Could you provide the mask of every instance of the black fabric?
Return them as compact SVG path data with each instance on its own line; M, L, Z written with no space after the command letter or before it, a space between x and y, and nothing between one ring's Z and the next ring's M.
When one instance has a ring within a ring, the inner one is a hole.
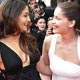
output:
M4 71L0 69L0 80L5 80L5 77L2 75L4 75Z
M36 38L38 47L39 50L41 55L42 55L42 49L44 40L46 33L46 29L42 31L41 30L38 34L38 30L39 30L35 25L35 28L34 28L30 31L31 35L32 35Z
M41 80L39 74L36 69L36 62L39 60L40 56L38 53L36 53L32 56L30 56L30 65L25 67L22 66L22 62L19 56L11 49L6 45L4 43L0 42L0 47L1 57L3 61L5 68L5 74L7 75L8 79L9 80Z
M2 74L0 72L0 80L5 80Z

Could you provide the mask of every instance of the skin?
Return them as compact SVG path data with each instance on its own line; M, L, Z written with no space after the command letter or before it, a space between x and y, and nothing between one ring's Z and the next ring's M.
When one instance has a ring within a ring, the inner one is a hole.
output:
M72 22L68 20L68 17L67 19L63 12L61 12L60 8L56 8L55 12L54 12L53 25L53 32L56 33L63 34L68 33L68 29L69 31L72 30L74 29L71 27L74 27L70 25ZM58 10L59 10L59 11L58 12Z
M30 1L30 4L29 4L32 9L34 10L36 5L36 0L34 0Z
M53 27L53 20L49 20L47 23L48 27L46 32L46 36L48 36L52 34L53 32L52 27L53 29L52 25Z
M0 41L10 48L12 50L19 56L23 63L23 67L29 65L30 64L29 55L28 57L27 55L28 59L24 64L24 62L26 59L26 57L24 53L20 48L19 44L19 40L20 34L15 36L13 35L8 35L7 38L0 39ZM18 23L20 30L20 32L24 32L28 31L29 27L30 20L28 7L26 5L26 7L19 16L18 19ZM5 70L5 68L2 61L1 56L0 59L0 68L4 70ZM15 34L15 33L14 32L14 34Z
M29 15L29 12L28 7L26 7L19 16L18 21L18 22L21 32L25 32L29 30L30 28L30 26L29 26L31 22Z
M41 31L45 29L46 27L46 23L45 19L42 19L42 18L38 20L36 24L36 25L39 29Z
M64 14L61 9L60 7L56 7L55 12L54 10L53 25L53 32L57 34L59 34L59 36L58 36L55 48L55 50L54 54L58 57L65 61L67 61L74 64L79 65L80 65L80 62L78 57L77 48L77 39L78 35L76 34L75 34L74 30L74 26L76 22L74 21L76 20L70 20L72 21L68 20L68 19ZM48 76L52 75L49 65L50 65L49 60L48 51L49 53L50 44L52 37L52 35L48 36L47 35L44 41L42 55L40 60L37 64L37 70L42 73L46 75L50 75Z

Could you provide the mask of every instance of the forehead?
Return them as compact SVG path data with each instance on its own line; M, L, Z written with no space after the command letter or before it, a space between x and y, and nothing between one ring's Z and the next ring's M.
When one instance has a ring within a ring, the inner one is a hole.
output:
M37 1L35 0L31 0L30 3L35 2Z
M40 18L40 20L39 18L37 22L44 21L46 20L44 18Z
M65 14L60 7L56 7L54 11L54 16L61 16L66 17Z
M27 5L22 12L26 12L29 13L29 9Z
M56 7L54 11L54 15L56 14L60 15L58 14L63 12L62 11L60 7Z

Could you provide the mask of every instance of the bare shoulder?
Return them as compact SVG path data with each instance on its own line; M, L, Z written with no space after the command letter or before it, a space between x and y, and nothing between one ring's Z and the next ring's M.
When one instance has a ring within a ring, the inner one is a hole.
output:
M44 44L49 45L50 45L52 39L54 36L54 40L57 35L58 37L58 34L54 34L52 35L46 36L44 40Z
M44 40L44 43L50 43L53 35L48 35L50 36L46 36Z
M54 42L57 36L58 38L59 34L54 34L52 35L46 36L44 40L44 44L43 45L47 48L45 49L49 50L52 39L52 37Z
M54 35L48 35L50 36L46 36L44 40L43 47L43 48L42 54L45 55L43 54L48 54L49 48L50 48L51 40L53 36Z

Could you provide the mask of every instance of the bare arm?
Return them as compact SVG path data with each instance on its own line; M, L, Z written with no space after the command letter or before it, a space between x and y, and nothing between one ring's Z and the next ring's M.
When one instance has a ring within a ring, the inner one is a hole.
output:
M37 64L37 70L41 73L45 75L51 76L50 75L52 74L50 70L49 63L48 51L49 49L50 44L51 36L47 37L46 37L43 44L43 48L42 55L39 62Z

